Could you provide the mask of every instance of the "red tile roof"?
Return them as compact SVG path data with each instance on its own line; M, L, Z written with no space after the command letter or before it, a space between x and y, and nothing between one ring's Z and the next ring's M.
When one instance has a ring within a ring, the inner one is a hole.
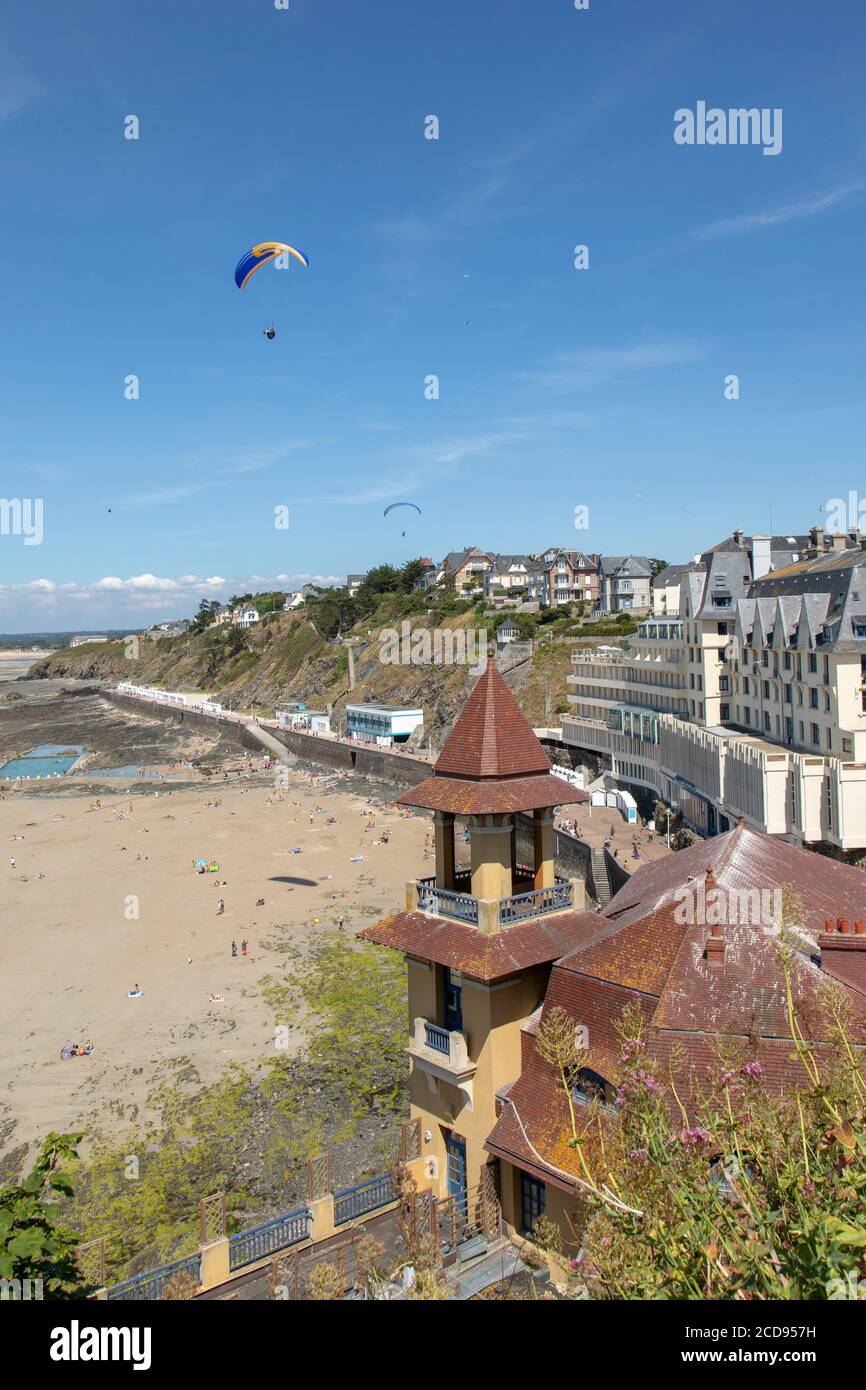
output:
M486 670L475 685L444 746L435 766L436 774L468 778L525 776L531 773L549 773L550 760L496 666L490 657Z
M491 981L538 964L554 961L573 948L598 920L594 914L562 913L531 919L488 935L473 926L415 911L396 914L366 928L357 934L361 939L403 951L466 973L480 980Z
M772 921L729 921L716 927L726 950L721 965L708 962L705 948L712 918L710 897L689 923L683 909L689 895L709 894L715 888L738 894L788 888L803 906L797 923L789 927L789 943L793 948L791 978L796 1011L803 1033L820 1047L828 1033L817 1003L823 982L831 975L842 986L856 1018L855 1038L862 1046L866 1038L866 977L858 969L864 938L849 934L841 946L821 938L825 918L847 917L853 922L866 916L866 878L862 871L743 827L637 870L600 915L583 915L582 939L553 966L541 1017L560 1007L589 1030L590 1065L616 1085L621 1070L616 1020L629 1000L638 1003L644 1016L649 1053L667 1062L676 1044L686 1056L686 1075L677 1086L686 1104L692 1089L714 1064L716 1037L736 1038L763 1066L769 1084L779 1089L803 1074L792 1052L777 928ZM509 1094L486 1148L557 1185L568 1187L568 1174L577 1172L565 1100L550 1069L533 1050Z
M563 782L550 774L550 760L492 659L473 689L444 746L434 768L434 775L400 795L398 803L464 815L550 808L565 801L586 800L586 793L565 790Z

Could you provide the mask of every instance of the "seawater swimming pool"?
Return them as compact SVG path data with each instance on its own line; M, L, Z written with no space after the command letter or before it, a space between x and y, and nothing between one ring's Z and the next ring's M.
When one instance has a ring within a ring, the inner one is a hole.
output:
M42 744L31 750L22 758L10 760L0 768L0 780L17 780L61 776L67 773L84 751L84 745L62 744Z

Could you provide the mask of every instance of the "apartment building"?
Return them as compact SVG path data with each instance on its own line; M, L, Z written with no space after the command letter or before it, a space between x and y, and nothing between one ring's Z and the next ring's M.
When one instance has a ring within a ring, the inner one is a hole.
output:
M857 535L829 537L815 530L806 536L745 536L741 530L706 552L681 575L680 618L667 624L667 641L657 640L650 624L642 624L634 653L601 662L581 653L573 654L573 713L562 721L565 742L598 754L618 777L655 791L703 835L726 830L741 816L760 829L803 843L831 845L850 852L866 848L866 554ZM636 676L638 647L656 677L649 684ZM628 710L649 704L658 718L634 718ZM674 691L663 688L662 672L678 679Z

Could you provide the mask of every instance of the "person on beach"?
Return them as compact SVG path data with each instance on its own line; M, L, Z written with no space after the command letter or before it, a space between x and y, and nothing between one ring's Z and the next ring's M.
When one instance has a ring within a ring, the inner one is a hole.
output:
M343 930L344 926L345 915L343 911L340 911L338 919L338 925L340 930Z
M222 898L218 900L216 911L218 916L224 914L225 906L224 901Z
M247 955L247 951L248 943L246 939L243 939L241 945L241 951L243 956L246 957Z
M231 954L232 958L236 958L238 953L237 949L237 945L235 941L232 941L231 946Z

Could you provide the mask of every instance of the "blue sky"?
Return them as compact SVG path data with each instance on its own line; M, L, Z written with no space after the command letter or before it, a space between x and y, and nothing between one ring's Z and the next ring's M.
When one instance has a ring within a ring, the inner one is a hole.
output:
M732 531L805 530L829 498L865 487L863 227L866 204L866 16L855 0L735 0L717 7L597 0L580 13L571 0L291 1L287 13L268 0L151 0L146 4L48 2L7 9L0 28L0 225L5 267L0 384L4 497L44 499L43 543L0 534L0 631L130 625L193 611L200 595L321 578L474 544L510 552L559 544L683 560ZM755 146L677 146L673 112L697 104L783 109L783 150L770 157ZM310 270L262 268L242 293L232 279L242 251L264 239L288 240L310 256ZM406 524L381 516L389 501L415 500L424 516ZM590 269L573 269L575 245L589 245ZM740 376L740 400L725 400L724 377ZM123 139L124 117L139 116L140 139ZM574 530L574 507L589 506L590 529ZM124 399L126 375L140 377L140 399ZM290 507L289 530L274 528L276 506ZM424 399L427 375L439 376L439 400ZM439 117L439 140L424 139L426 116Z

